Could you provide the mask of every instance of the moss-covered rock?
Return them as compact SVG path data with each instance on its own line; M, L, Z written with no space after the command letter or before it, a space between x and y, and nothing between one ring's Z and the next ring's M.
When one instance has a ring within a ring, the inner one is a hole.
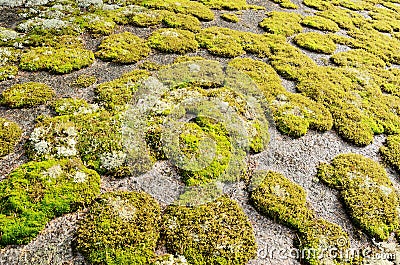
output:
M0 103L9 107L14 108L28 107L40 105L45 103L52 99L55 95L55 92L52 88L45 84L36 82L26 82L28 83L18 84L14 85L5 90L1 95L0 99Z
M144 40L129 32L122 33L111 35L107 37L103 40L99 46L99 50L94 54L98 57L104 60L109 60L114 62L125 63L134 63L146 57L150 54L151 50L148 45Z
M269 33L277 34L281 34L285 36L289 36L293 35L302 31L302 27L300 24L302 17L296 13L280 12L276 11L272 11L267 14L267 18L260 22L259 26Z
M11 153L12 153L16 145L20 140L22 135L22 129L15 123L6 119L2 118L0 118L0 157L2 157Z
M338 155L332 160L331 164L321 164L318 168L318 177L326 184L339 190L341 196L354 223L371 236L384 240L388 238L391 232L395 231L398 227L398 198L395 190L383 166L372 160L361 155L351 153Z
M193 52L198 48L198 44L193 33L189 31L185 30L175 29L161 29L156 31L149 37L148 42L150 47L154 48L163 52L183 54L189 52Z
M336 22L326 18L318 16L307 16L302 19L301 24L308 27L324 31L335 32L339 31L340 29Z
M79 160L51 160L42 162L30 162L21 166L9 174L7 178L0 182L0 245L4 246L12 244L25 244L37 236L38 233L45 227L46 223L55 217L73 211L78 207L83 205L87 205L100 193L100 177L96 172L85 168Z
M169 252L179 255L183 255L190 264L200 265L211 264L246 264L251 258L255 257L257 248L251 224L241 208L237 203L226 197L221 197L215 201L195 207L175 206L169 206L166 210L163 220L162 238Z
M72 48L66 47L62 48L42 47L39 47L31 49L22 55L19 65L20 69L30 71L47 70L53 73L62 74L69 73L75 70L78 70L84 67L91 65L94 61L94 55L92 51L87 50L80 48Z
M295 36L293 40L299 46L306 49L311 51L318 52L326 54L333 54L336 49L336 45L332 39L327 35L314 32L309 32L307 33L301 33Z
M77 248L86 258L92 264L126 265L133 264L150 264L155 255L154 252L159 237L160 209L158 202L149 195L142 192L115 192L104 194L98 199L94 203L85 217L79 224L77 232Z
M225 13L220 16L221 18L222 19L228 22L236 23L239 22L239 18L236 14L226 13Z

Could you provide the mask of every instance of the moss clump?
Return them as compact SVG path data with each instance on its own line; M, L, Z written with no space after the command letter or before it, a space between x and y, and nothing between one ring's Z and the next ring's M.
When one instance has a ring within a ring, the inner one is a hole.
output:
M80 48L73 48L67 47L61 48L43 47L31 48L28 52L27 52L22 55L19 65L20 69L30 71L47 70L53 73L62 74L69 73L75 70L78 70L84 67L91 65L94 61L94 55L92 51L87 50Z
M307 16L306 18L305 16L301 22L301 24L304 26L324 31L335 32L339 31L340 29L336 22L326 18L318 16Z
M125 63L134 63L146 57L150 54L151 50L147 44L144 40L129 32L122 33L111 35L107 37L103 40L99 46L99 50L94 54L98 57L104 60L109 60L114 62Z
M360 69L370 68L368 69L375 68L382 68L386 66L386 64L383 60L376 56L362 49L352 49L352 50L335 54L330 59L335 63L340 66L347 67L362 68Z
M309 32L307 33L301 33L295 36L293 40L299 46L306 49L311 51L318 52L326 54L332 54L336 49L336 45L333 41L328 35L313 32Z
M196 35L196 38L199 43L200 47L208 49L209 52L216 55L226 57L236 57L241 55L245 53L241 43L242 41L242 34L241 32L226 28L214 27L211 27L204 29Z
M59 115L72 115L85 114L90 113L96 111L98 107L94 105L89 104L86 100L79 98L60 98L62 99L55 100L52 105L52 108L53 106L55 112Z
M146 0L143 5L150 8L161 9L172 11L176 13L186 14L194 16L201 20L206 21L210 21L214 19L214 14L208 7L201 3L195 1L185 0L178 0L180 1L172 0L167 0L163 1L155 0Z
M135 26L142 27L148 27L157 25L161 24L162 21L167 11L153 10L145 10L140 12L139 12L131 17L130 16L129 22Z
M155 255L154 253L159 235L159 223L161 218L160 214L161 210L158 202L149 195L143 192L115 192L103 194L99 199L94 202L85 218L80 222L77 232L77 248L86 258L92 264L105 264L114 265L119 264L123 265L134 264L150 264Z
M306 194L303 188L287 179L281 174L270 171L257 171L252 177L254 182L258 184L251 194L251 201L257 210L266 215L292 228L299 230L308 226L313 219L314 215L313 211L307 208L306 201Z
M0 183L0 245L4 246L12 244L25 244L32 240L45 227L46 223L55 217L73 211L78 207L90 203L97 195L100 191L100 176L94 171L85 168L79 160L50 160L42 162L30 162L21 166L9 174L7 178Z
M307 6L321 11L323 10L327 10L332 8L333 6L330 2L322 0L303 0L303 4Z
M175 28L192 31L193 32L199 32L201 29L201 24L199 20L195 17L191 15L181 14L177 13L169 13L164 16L163 21L163 22L167 27L171 28Z
M257 171L252 177L253 184L250 199L251 202L259 212L297 231L300 240L299 244L300 252L305 254L302 258L309 264L315 265L326 264L332 264L340 261L341 257L330 256L325 250L335 248L339 251L345 251L350 247L347 234L337 225L315 217L314 211L307 206L306 197L306 193L302 187L292 182L279 173L270 171Z
M74 86L80 88L86 88L92 85L97 82L97 80L96 76L84 74L81 75L80 74L72 84L72 86Z
M109 16L90 13L87 13L87 14L80 16L75 17L71 19L75 24L77 24L83 29L94 35L108 35L112 33L116 26L116 23Z
M14 149L16 144L20 141L22 134L22 129L15 123L3 118L0 118L0 157L2 157L9 154L13 152Z
M163 220L162 238L169 252L179 255L183 255L187 260L189 264L199 265L214 264L246 264L251 258L255 257L257 248L251 224L241 208L237 203L226 197L221 197L215 201L195 207L173 206L169 206L166 210Z
M28 83L18 84L14 85L5 90L1 95L0 103L9 107L14 108L28 107L35 106L43 104L52 99L55 95L55 91L47 85L42 83L34 82L26 82Z
M289 36L293 35L302 31L302 27L300 24L302 18L300 15L293 13L273 11L268 13L267 14L267 18L260 22L259 26L269 33L277 34L281 34L285 36Z
M155 71L160 70L163 66L156 62L148 60L144 60L146 61L141 62L138 66L139 69L151 71Z
M326 10L319 12L316 13L316 15L329 19L337 23L339 27L343 29L348 30L354 29L366 23L365 18L361 15L356 12L338 7L333 7Z
M281 8L292 9L298 9L298 6L289 0L273 0L274 3L279 4Z
M150 47L154 48L163 52L171 53L175 53L182 54L195 51L198 47L198 43L195 39L195 35L191 32L186 30L174 29L160 29L156 31L149 37L148 42Z
M67 46L71 48L84 48L84 45L83 40L81 37L72 35L64 35L58 36L49 34L45 35L29 34L24 39L24 45L30 46L33 47L45 47L62 48Z
M318 177L325 183L332 187L338 189L350 215L356 225L360 227L371 236L383 240L387 240L391 232L395 231L398 226L398 214L397 209L398 203L398 199L392 183L391 183L383 166L370 159L357 154L342 154L334 158L330 164L321 163L318 169Z
M220 16L221 18L222 19L228 22L236 23L239 22L239 19L237 15L235 14L227 13L225 13Z
M382 156L385 161L386 162L396 169L396 171L400 172L400 151L399 153L400 147L400 136L398 135L391 135L393 136L388 136L384 146L382 146L379 150Z
M15 78L15 77L18 73L18 67L16 66L11 65L7 65L5 66L0 66L0 81L3 81L9 79Z
M97 98L96 100L107 109L111 110L115 110L122 109L129 103L132 98L133 94L137 88L136 82L147 77L151 75L148 71L144 70L134 70L124 74L119 78L115 79L111 81L99 84L95 89L95 91Z
M197 1L201 2L206 5L209 6L214 9L217 9L222 10L220 9L229 10L240 10L247 9L250 7L249 6L246 2L246 0L199 0Z

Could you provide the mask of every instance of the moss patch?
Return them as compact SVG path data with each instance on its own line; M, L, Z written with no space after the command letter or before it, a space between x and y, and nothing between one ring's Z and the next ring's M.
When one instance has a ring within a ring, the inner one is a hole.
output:
M195 17L191 15L181 14L177 13L169 13L164 16L163 21L163 22L167 27L171 28L175 28L192 31L193 32L199 32L201 29L201 24L199 20Z
M14 108L28 107L35 106L43 104L52 99L55 95L55 91L47 85L42 83L32 82L28 82L26 83L13 85L4 91L1 96L0 103L9 107Z
M13 152L16 145L20 140L22 135L22 129L15 123L3 118L0 118L0 157L2 157L9 154Z
M161 29L156 31L149 37L148 42L150 47L154 48L163 52L183 54L189 52L195 51L198 47L198 43L195 39L195 35L191 32L186 30L174 29Z
M269 33L277 34L281 34L285 36L290 36L301 32L302 30L300 23L302 19L300 15L293 13L281 12L275 11L267 13L267 18L260 22L259 26Z
M350 215L356 225L360 227L371 236L383 240L387 240L391 232L395 231L398 226L398 214L397 209L398 203L398 199L392 183L391 183L383 166L372 160L357 154L342 154L334 158L330 164L321 164L318 168L318 177L325 183L332 187L338 189Z
M244 54L245 52L241 44L241 38L242 34L241 32L226 28L214 27L211 27L204 29L196 35L196 38L199 43L200 47L207 48L210 53L221 56L226 57L235 57Z
M309 32L307 33L301 33L295 36L293 40L299 46L306 49L311 51L318 52L326 54L332 54L336 49L336 45L333 40L332 41L328 35L313 32Z
M86 205L94 199L100 191L100 177L96 172L85 168L79 160L50 160L42 162L30 162L21 166L15 170L4 180L0 184L0 232L1 234L0 245L5 246L11 244L25 244L32 240L45 227L46 223L55 217L73 211L79 206Z
M94 56L92 51L87 50L79 48L63 48L41 47L36 48L32 48L27 52L22 55L19 67L23 70L31 71L46 70L51 71L49 72L60 74L69 73L75 70L78 70L84 67L91 65L94 61Z
M301 24L304 26L324 31L335 32L339 31L340 29L336 22L326 18L318 16L307 16L306 18L305 16L301 22Z
M255 257L257 248L251 224L241 208L237 203L226 197L221 197L215 201L207 204L195 207L173 206L169 206L166 210L163 220L162 238L169 252L184 256L190 264L202 265L209 264L246 264L251 258Z
M386 141L384 146L382 146L379 150L384 160L389 164L396 169L396 171L400 172L400 151L399 153L400 147L400 136L398 135L393 135L388 137Z
M149 195L142 192L116 192L103 194L91 207L89 212L79 224L77 232L77 248L87 259L92 264L150 264L155 255L154 252L159 235L160 209L158 202Z
M92 85L97 82L97 80L96 76L85 74L81 74L83 75L79 75L71 85L75 87L82 88L86 88Z
M229 13L225 13L223 14L219 17L222 17L220 18L228 22L236 23L239 22L239 19L237 15Z
M99 46L99 50L94 54L98 57L104 60L109 60L114 62L125 63L134 63L146 57L150 54L151 50L147 44L144 40L129 32L122 33L111 35L107 37L103 40Z

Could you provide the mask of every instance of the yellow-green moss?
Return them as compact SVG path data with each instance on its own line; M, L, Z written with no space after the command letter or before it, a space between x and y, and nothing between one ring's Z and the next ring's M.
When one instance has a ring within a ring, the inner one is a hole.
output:
M236 14L226 13L225 13L220 16L221 18L222 19L228 22L236 23L239 22L239 18Z
M217 9L222 10L220 9L229 10L240 10L247 9L250 7L249 6L246 2L246 0L196 0L208 6L209 6L214 9Z
M330 186L339 190L341 196L354 223L371 236L383 240L387 240L391 232L395 231L398 227L398 199L394 188L383 166L372 160L361 155L351 154L342 154L335 157L330 164L320 164L318 168L318 176L322 181Z
M52 104L52 106L55 112L59 115L71 115L78 114L89 113L95 110L96 109L90 109L92 108L86 100L79 98L60 98L62 99L55 100Z
M68 47L64 48L39 47L37 48L32 48L22 55L21 60L19 65L20 69L30 71L47 70L53 73L62 74L71 72L82 68L91 65L94 61L94 55L92 51L87 50L80 48L72 48Z
M79 75L71 85L77 87L82 88L86 88L92 85L97 82L97 80L96 76L85 74L81 74L83 75Z
M163 66L156 62L148 60L145 60L138 65L139 69L145 70L152 71L160 70Z
M301 33L297 35L293 39L295 43L301 47L311 51L324 53L325 54L332 54L336 49L336 45L331 38L327 35L314 32L309 32L307 33Z
M167 207L163 220L162 233L162 239L165 243L168 252L179 255L183 255L187 260L189 264L197 265L218 264L245 264L251 259L255 257L257 249L253 229L250 222L239 205L234 201L226 197L221 197L215 201L206 204L194 207L176 206L171 206Z
M116 24L111 17L105 15L101 15L92 13L87 13L87 14L80 16L75 17L71 19L74 23L78 24L81 28L87 31L92 34L99 35L107 35L111 34L114 30L116 26Z
M337 23L340 28L348 30L353 29L365 23L366 23L365 18L361 15L354 11L349 10L338 7L335 7L331 8L327 9L329 10L322 9L325 11L317 12L316 15L317 15L331 20Z
M273 11L266 14L267 18L263 19L259 24L259 26L269 33L277 34L281 34L285 36L289 36L293 35L302 31L302 28L300 24L302 17L295 13Z
M318 16L305 16L301 22L302 25L305 26L316 29L324 31L336 32L340 30L340 29L336 22L326 18Z
M297 230L301 230L308 226L314 217L313 211L309 209L306 204L306 194L303 188L287 179L282 174L270 171L257 171L252 175L253 181L256 185L255 189L251 193L250 199L255 208L260 212L276 220L277 221Z
M374 67L382 68L386 66L386 64L383 60L376 56L362 49L353 49L348 51L335 54L330 59L335 63L340 66L346 67L365 68L376 68Z
M51 160L42 162L30 162L21 166L10 173L6 179L0 182L0 246L4 246L12 244L25 244L30 242L45 227L46 223L57 216L73 211L80 206L87 206L100 192L100 177L95 171L87 169L79 160Z
M189 31L185 30L175 29L160 29L152 33L148 40L148 43L151 48L154 48L163 52L183 54L189 52L193 52L198 48L198 44L193 33Z
M3 81L9 79L15 78L15 77L18 73L18 67L13 65L7 65L3 66L0 66L0 81Z
M149 27L161 24L167 11L159 10L143 10L145 11L139 12L131 17L130 16L129 23L133 25L139 27Z
M322 0L303 0L303 4L309 7L322 11L322 10L326 10L332 8L333 5L328 1Z
M55 92L52 88L45 84L36 82L26 82L28 83L18 84L14 85L5 90L1 95L0 99L0 103L9 107L14 108L29 107L43 104L50 100L55 96Z
M84 48L84 45L83 40L81 37L72 35L63 35L59 36L50 34L46 35L28 34L24 39L24 44L28 46L39 47L43 47L41 46L47 47L60 48L68 46L68 47L73 48Z
M104 60L109 60L114 62L125 63L134 63L146 57L150 54L151 50L148 45L144 40L129 32L122 33L111 35L107 37L103 40L99 46L99 50L94 54L98 57Z
M211 27L204 29L196 35L196 38L199 43L200 47L208 49L209 52L213 54L225 57L235 57L244 54L245 52L241 44L241 32L226 28L214 27Z
M96 101L102 105L109 110L122 109L128 104L137 88L138 87L134 84L138 81L151 75L147 70L134 70L124 74L121 77L108 82L102 83L96 86L95 91L96 97Z
M195 17L191 15L176 13L169 13L164 16L163 21L163 22L167 27L172 28L177 28L194 32L199 32L201 29L201 24L199 20Z
M201 3L195 1L185 0L166 0L162 1L156 0L147 0L143 2L144 6L151 8L159 9L163 9L179 13L192 15L203 21L210 21L214 19L214 14L208 7Z
M6 119L2 118L0 118L0 157L2 157L9 154L13 152L16 145L20 140L22 135L22 129L15 123Z
M398 135L391 135L393 136L388 136L384 145L379 150L382 156L385 161L399 172L400 172L400 136Z
M86 215L78 225L76 242L77 250L81 252L91 264L123 265L138 264L150 264L155 255L154 253L159 235L159 224L161 217L161 210L158 202L149 195L143 192L115 192L113 193L106 193L96 200Z
M281 8L294 9L298 9L298 5L297 5L291 1L289 0L272 0L274 3L279 4Z

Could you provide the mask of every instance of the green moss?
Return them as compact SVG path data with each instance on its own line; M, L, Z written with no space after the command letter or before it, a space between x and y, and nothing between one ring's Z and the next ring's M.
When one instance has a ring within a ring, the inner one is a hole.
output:
M122 33L111 35L107 37L103 40L99 46L99 50L94 54L98 57L104 60L109 60L114 62L125 63L134 63L146 57L150 54L151 50L147 44L144 40L129 32Z
M7 155L13 152L16 145L20 140L22 135L22 129L15 123L3 118L0 118L0 157L2 157Z
M79 75L71 85L80 88L86 88L92 85L97 82L97 80L96 76L85 74L81 74L83 75Z
M0 103L9 107L14 108L28 107L35 106L43 104L52 99L55 95L55 91L47 85L42 83L34 82L26 82L28 83L18 84L14 85L5 90L1 95Z
M135 26L140 27L149 27L158 25L162 22L167 11L159 10L145 10L143 11L138 13L129 18L129 23Z
M28 46L39 47L45 46L44 47L62 48L67 46L71 48L84 48L84 45L83 40L81 37L72 35L62 35L60 36L48 34L47 35L29 34L24 39L24 44Z
M2 246L13 244L25 244L32 240L45 227L46 223L55 217L76 210L78 206L86 205L92 201L100 191L100 177L96 172L85 168L79 160L50 160L42 162L30 162L21 166L9 174L7 178L0 183L0 231L1 235L0 244Z
M18 67L16 66L10 65L6 65L4 66L0 66L0 81L3 81L9 79L15 78L15 77L18 73Z
M298 6L289 0L273 0L274 3L279 4L281 8L294 9L298 9Z
M249 7L246 2L246 0L199 0L197 1L201 2L206 5L209 6L214 9L217 9L222 10L220 9L229 10L239 10L248 9Z
M277 34L281 34L285 36L289 36L293 35L302 31L302 28L300 24L302 18L299 14L284 12L272 11L266 14L267 18L263 19L259 24L259 26L269 33Z
M386 64L383 60L376 56L362 49L355 49L344 52L340 52L335 54L330 58L333 62L340 66L346 67L365 68L382 68L386 66Z
M332 8L332 4L328 1L320 0L303 0L303 4L307 6L321 11L323 10L327 10Z
M96 100L107 109L113 110L124 109L125 105L129 103L134 93L138 87L134 84L138 81L151 75L147 70L134 70L124 74L121 77L108 82L102 83L96 86L95 93L97 98Z
M139 69L151 71L155 71L160 70L163 66L156 62L148 60L145 60L138 65Z
M43 70L47 70L54 73L60 74L69 73L75 70L77 70L90 65L94 62L94 56L92 51L87 50L79 48L68 48L70 47L62 48L40 47L36 48L33 48L28 51L22 55L21 60L19 66L22 70L33 71Z
M336 49L336 45L333 41L328 35L313 32L309 32L307 33L301 33L295 36L293 40L299 46L308 50L316 52L320 52L326 54L332 54Z
M399 172L400 172L400 154L399 150L400 146L400 136L398 135L391 135L393 136L388 136L384 145L379 149L380 153L385 161Z
M62 99L55 100L52 105L53 107L55 112L59 115L69 115L78 114L89 113L95 110L88 104L86 100L78 98L60 98Z
M199 20L195 17L191 15L182 14L178 13L169 13L164 16L163 21L163 22L167 27L171 28L175 28L192 31L193 32L199 32L201 29L201 24Z
M119 264L123 265L134 264L150 264L155 255L154 252L159 237L160 207L157 201L147 194L143 192L115 192L103 194L91 207L88 213L80 223L77 232L77 248L86 258L92 264L109 264L115 265Z
M220 18L228 22L236 23L239 22L239 19L237 15L229 13L225 13L223 14L219 17L222 17Z
M241 208L237 203L226 197L221 197L215 201L195 207L173 206L167 207L163 221L162 240L165 242L168 252L184 256L190 264L198 265L215 264L245 264L256 255L257 248L251 224Z
M70 20L77 24L83 29L94 35L107 35L111 34L114 30L116 26L116 24L111 17L104 15L100 15L91 13L87 13L87 14L73 18Z
M396 193L390 180L383 166L370 159L357 154L342 154L335 157L330 164L321 164L318 168L318 177L326 184L339 190L341 196L354 223L371 236L383 240L387 240L391 232L398 228L398 211L397 213L398 199Z
M150 47L154 48L163 52L183 54L189 52L193 52L198 48L198 44L195 39L195 35L191 32L186 30L174 29L160 29L156 31L149 37L148 42Z
M333 7L323 11L319 12L316 13L316 15L329 19L337 23L340 28L348 30L353 29L363 24L367 23L364 17L356 12L345 9L338 7Z
M214 14L208 7L201 3L195 1L185 0L178 0L180 1L172 0L167 0L163 1L155 0L147 0L143 2L144 6L151 8L159 9L163 9L171 11L178 13L192 15L203 21L210 21L214 19Z
M241 32L226 28L214 27L211 27L204 29L196 35L196 38L199 43L200 47L208 49L209 52L216 55L226 57L236 57L241 55L245 53L245 52L241 44L242 39L241 38Z
M306 194L303 188L287 179L282 174L270 171L258 171L252 175L253 183L257 183L254 190L251 193L250 199L255 208L260 212L276 220L277 221L297 230L301 230L308 226L315 216L312 210L308 209L306 203Z
M336 22L326 18L318 16L305 16L301 22L302 25L305 26L316 29L324 31L336 32L340 30L340 29Z

